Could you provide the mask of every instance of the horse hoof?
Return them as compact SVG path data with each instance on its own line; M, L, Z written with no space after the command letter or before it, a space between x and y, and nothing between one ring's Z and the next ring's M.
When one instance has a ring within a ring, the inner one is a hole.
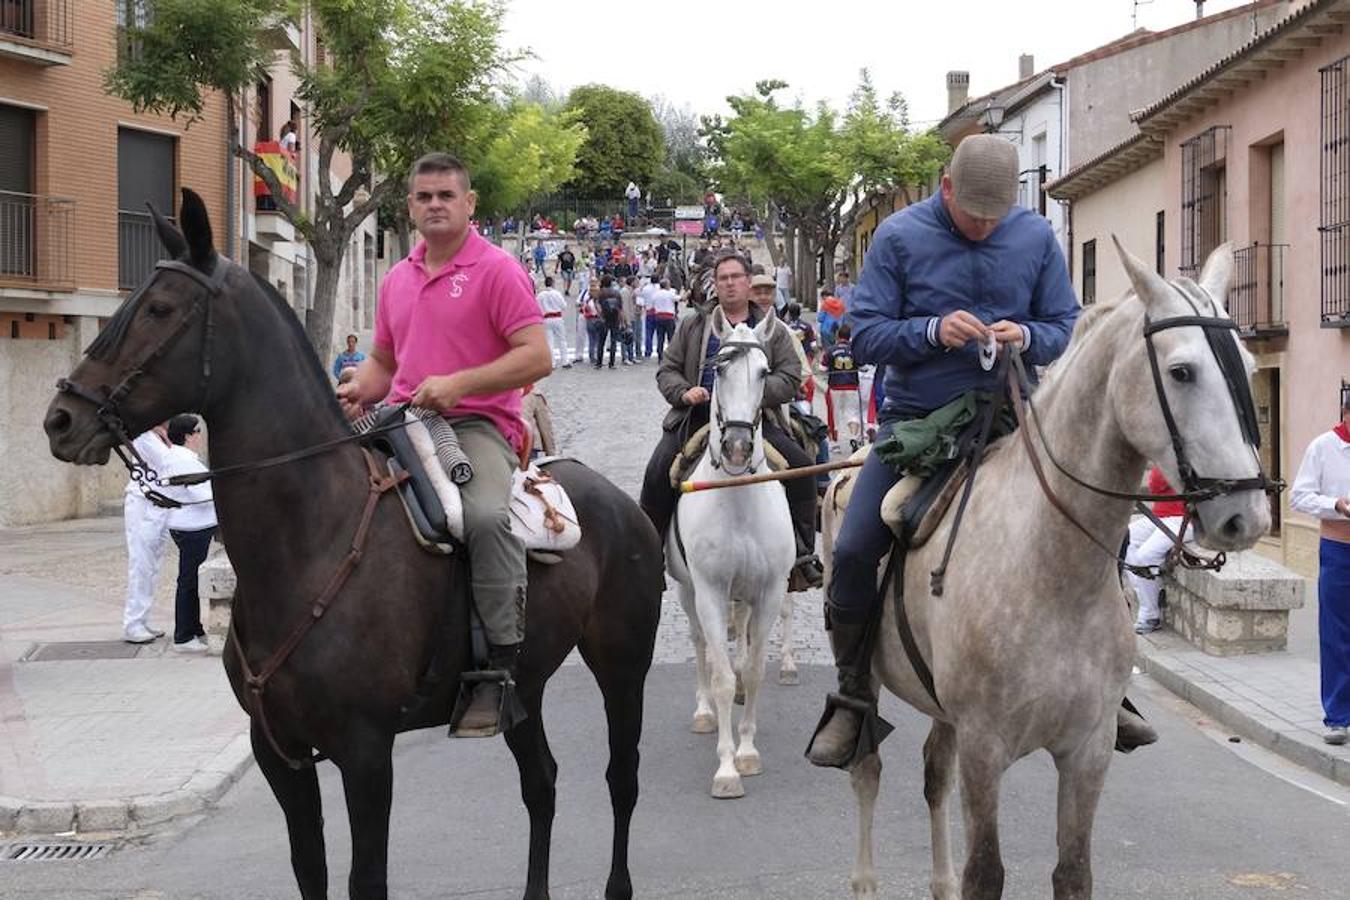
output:
M877 884L875 877L855 877L851 880L852 884L853 893L855 900L875 900Z
M722 776L714 778L711 794L715 799L734 799L743 797L745 793L741 778L737 776Z
M779 672L778 679L779 685L785 685L794 686L800 684L800 678L798 670L794 669L784 669Z
M702 734L714 733L717 729L717 724L716 717L711 713L696 713L693 718L691 729L693 733Z
M734 761L737 772L742 776L748 777L762 774L763 770L762 758L758 752L755 753L739 754L735 756Z

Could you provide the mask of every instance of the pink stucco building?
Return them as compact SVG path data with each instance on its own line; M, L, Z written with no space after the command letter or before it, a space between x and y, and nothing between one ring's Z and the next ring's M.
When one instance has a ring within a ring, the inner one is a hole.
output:
M1075 277L1085 302L1114 295L1127 286L1109 244L1113 232L1166 275L1189 274L1223 241L1234 242L1238 264L1227 304L1259 366L1254 385L1267 468L1291 481L1309 441L1337 421L1340 388L1350 372L1350 30L1350 0L1312 0L1290 4L1289 15L1132 116L1138 134L1068 173L1050 193L1072 203ZM1303 574L1315 575L1317 532L1314 522L1290 511L1283 497L1265 551Z

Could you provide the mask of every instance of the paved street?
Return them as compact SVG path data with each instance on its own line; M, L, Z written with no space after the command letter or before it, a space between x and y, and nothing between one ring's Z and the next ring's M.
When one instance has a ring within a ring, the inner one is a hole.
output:
M851 797L843 774L812 769L800 755L831 675L819 622L819 595L798 604L804 681L798 688L770 684L760 723L766 775L747 781L747 798L729 803L707 797L714 759L712 738L689 733L694 678L682 614L668 593L656 665L649 678L640 801L633 832L632 867L639 897L845 897L855 838ZM1097 823L1098 898L1332 898L1346 895L1340 849L1350 837L1350 792L1215 731L1204 718L1145 678L1131 692L1164 735L1161 745L1115 760ZM391 864L392 897L513 899L523 885L526 827L512 763L501 742L447 742L439 731L405 736L398 742ZM215 809L154 829L99 861L67 863L0 863L0 898L293 898L282 819L261 776L251 770ZM600 696L584 667L569 664L551 685L545 711L561 772L552 882L557 899L598 897L607 871L610 815L603 777L605 758ZM541 385L551 401L564 451L597 467L634 495L659 419L652 363L610 372L578 368L555 375ZM886 771L878 815L878 859L884 897L927 897L928 835L918 755L926 726L921 718L890 700L883 711L899 728L885 746ZM1036 756L1015 767L1003 790L1003 837L1010 898L1045 898L1054 857L1053 771L1046 756ZM348 840L339 782L333 767L323 765L333 896L345 898Z

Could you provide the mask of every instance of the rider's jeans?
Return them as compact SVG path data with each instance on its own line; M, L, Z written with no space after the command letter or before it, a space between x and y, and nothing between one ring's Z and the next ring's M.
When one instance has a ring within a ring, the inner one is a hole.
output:
M844 520L833 547L830 582L827 591L832 618L844 624L864 624L879 600L878 569L882 559L893 543L893 534L881 517L881 506L884 495L904 476L871 452L860 470L845 512ZM878 427L878 442L889 434L890 421Z
M523 640L525 592L527 583L525 547L511 530L508 511L513 473L520 463L517 455L494 425L484 418L471 417L450 420L463 450L473 463L473 478L460 487L463 507L465 539L471 562L471 583L475 605L483 621L488 641L495 645L513 645Z

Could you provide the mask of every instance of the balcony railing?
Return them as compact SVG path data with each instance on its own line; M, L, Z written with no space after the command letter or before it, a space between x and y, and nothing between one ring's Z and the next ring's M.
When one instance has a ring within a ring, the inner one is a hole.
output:
M0 0L0 40L17 38L24 42L68 52L73 48L72 0Z
M1284 305L1284 258L1288 245L1255 243L1234 251L1234 286L1230 296L1230 311L1243 336L1264 336L1288 333Z
M0 191L0 282L36 287L61 289L73 287L73 237L74 201L70 199Z
M1048 166L1042 165L1035 168L1025 170L1019 174L1019 194L1018 205L1036 212L1042 216L1046 215L1046 197L1044 186L1047 180Z
M167 257L167 252L159 238L150 213L118 210L119 259L119 289L133 290L146 279L158 261ZM169 222L177 222L170 217Z

